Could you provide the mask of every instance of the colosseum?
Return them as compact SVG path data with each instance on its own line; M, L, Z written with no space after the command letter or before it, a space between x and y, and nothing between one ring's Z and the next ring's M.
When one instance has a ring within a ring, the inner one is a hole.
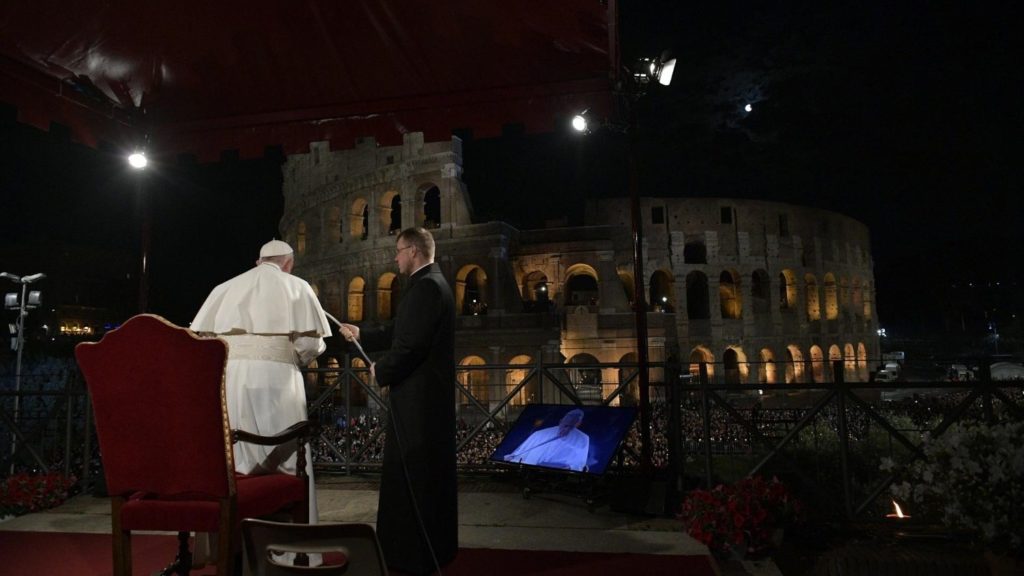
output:
M632 233L628 198L589 201L583 226L520 230L505 222L474 222L470 195L462 180L461 140L425 143L419 133L406 135L402 146L382 147L365 138L352 149L331 151L327 142L313 142L308 153L289 156L283 167L285 207L280 229L297 251L296 273L310 281L329 313L352 323L390 320L402 291L393 261L394 233L413 224L432 230L437 242L437 259L454 290L458 317L456 357L461 364L460 381L484 407L503 401L506 391L511 402L544 401L530 385L515 389L527 368L539 362L566 365L564 373L579 392L596 389L604 399L635 400L638 392L623 366L636 361ZM675 354L694 369L704 361L717 381L756 384L832 381L834 360L841 360L846 380L867 379L869 358L879 357L869 232L863 224L834 212L766 201L722 198L642 198L644 274L652 384L664 377L658 363ZM466 366L505 365L506 370L472 370Z

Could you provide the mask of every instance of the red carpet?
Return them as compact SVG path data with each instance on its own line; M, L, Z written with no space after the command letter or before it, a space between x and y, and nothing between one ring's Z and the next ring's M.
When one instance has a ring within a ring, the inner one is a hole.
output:
M478 549L461 549L455 561L443 570L445 576L500 576L523 575L596 576L606 574L627 574L631 576L663 575L714 576L709 557L700 556L596 553ZM0 574L8 576L112 576L111 537L105 534L55 533L0 531ZM160 569L172 558L176 549L176 539L172 536L142 536L133 536L133 570L135 574L147 575ZM213 574L212 567L192 574Z

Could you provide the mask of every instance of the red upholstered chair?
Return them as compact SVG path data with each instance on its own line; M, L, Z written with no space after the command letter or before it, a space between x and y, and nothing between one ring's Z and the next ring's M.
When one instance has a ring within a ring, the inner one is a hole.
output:
M248 476L235 475L232 444L239 440L275 446L292 440L304 447L309 434L309 422L301 422L274 437L263 437L229 430L224 387L227 344L221 339L204 339L155 315L137 315L96 342L79 344L74 351L91 395L108 492L111 496L114 573L121 576L131 575L131 532L138 530L178 531L182 546L179 573L187 573L191 563L187 545L189 531L219 533L217 575L231 574L231 562L239 548L240 519L287 512L294 522L308 522L308 478L305 473L305 450L298 449L297 475L283 474Z

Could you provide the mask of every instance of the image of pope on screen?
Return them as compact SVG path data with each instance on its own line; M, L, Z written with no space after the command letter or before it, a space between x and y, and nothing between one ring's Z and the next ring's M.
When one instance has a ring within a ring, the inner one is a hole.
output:
M504 456L504 461L516 463L577 471L587 471L590 442L588 435L577 429L582 422L584 413L578 408L566 413L557 425L535 431L515 449Z

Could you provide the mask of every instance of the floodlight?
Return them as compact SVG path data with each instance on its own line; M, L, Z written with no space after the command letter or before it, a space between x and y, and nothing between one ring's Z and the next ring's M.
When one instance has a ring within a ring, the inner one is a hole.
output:
M584 110L584 111L574 116L572 120L572 126L574 130L584 133L588 131L588 126L589 122L586 116L588 110Z
M38 307L41 303L41 291L32 290L34 291L29 291L27 297L26 308L33 308Z
M137 170L141 170L146 168L148 164L148 160L144 152L135 152L128 157L128 162L131 167Z
M667 61L663 61L660 66L660 69L657 74L658 82L664 86L670 85L673 76L676 59L673 58Z

